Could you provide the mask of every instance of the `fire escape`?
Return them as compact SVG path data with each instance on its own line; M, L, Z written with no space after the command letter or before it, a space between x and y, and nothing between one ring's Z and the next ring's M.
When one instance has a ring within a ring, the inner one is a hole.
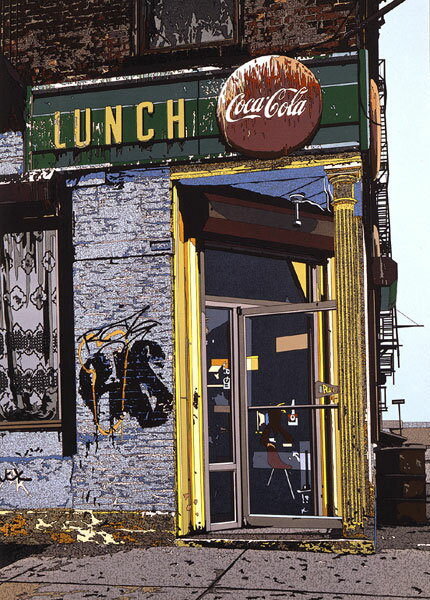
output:
M379 60L379 76L377 82L380 100L381 112L381 161L379 174L375 183L377 215L377 225L379 233L381 256L391 258L391 244L390 221L388 194L389 168L388 150L386 126L386 95L385 72L385 60ZM395 369L400 366L399 345L396 307L389 310L381 310L379 318L379 363L380 373L386 376L394 376ZM385 390L381 390L383 399Z

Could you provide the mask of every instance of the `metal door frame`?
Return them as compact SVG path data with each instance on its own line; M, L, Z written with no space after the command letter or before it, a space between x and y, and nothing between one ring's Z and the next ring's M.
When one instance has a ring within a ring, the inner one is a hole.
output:
M243 304L237 299L206 296L202 312L202 348L205 348L206 340L206 308L231 309L230 341L231 353L231 393L233 452L233 461L228 463L209 463L209 454L208 413L207 382L207 362L206 351L202 352L203 411L205 460L205 503L209 510L207 516L207 530L212 531L230 529L237 529L241 527L243 518L242 511L241 441L240 428L239 364L238 333L238 315L237 310L239 306L253 306L248 304ZM210 513L210 473L215 471L231 471L235 473L234 480L235 508L235 521L212 523Z
M232 411L233 461L228 463L209 463L209 454L208 416L207 393L207 363L206 352L202 352L203 424L203 428L205 455L205 504L210 508L210 488L209 473L216 471L233 471L235 475L234 481L235 503L235 521L212 523L209 509L207 517L207 530L212 531L237 528L242 527L243 519L242 464L242 444L240 394L240 368L239 345L239 314L242 310L255 309L262 307L285 306L285 303L260 300L211 296L205 296L201 309L202 329L202 348L205 348L206 338L206 329L205 325L206 313L206 308L231 309L231 323L230 338L232 365Z
M240 426L242 506L243 518L247 524L254 526L337 528L342 527L342 521L340 517L329 517L317 515L313 516L288 515L284 516L276 515L250 515L248 439L247 372L246 367L246 347L245 318L253 316L262 316L278 314L314 314L321 311L330 311L336 309L336 301L311 302L294 304L288 303L273 303L262 306L239 309L238 330L239 337L238 341L239 351L239 396L240 408L239 412ZM317 485L313 485L314 493L314 504L316 512L320 512L320 504L317 500L316 493L318 482L314 481ZM338 405L317 405L312 402L312 407L323 409L335 409ZM312 348L310 352L311 372L315 370ZM318 469L313 467L313 481L317 475ZM313 445L318 443L313 433ZM316 452L312 451L313 459L315 462ZM316 334L314 326L313 331L313 339Z

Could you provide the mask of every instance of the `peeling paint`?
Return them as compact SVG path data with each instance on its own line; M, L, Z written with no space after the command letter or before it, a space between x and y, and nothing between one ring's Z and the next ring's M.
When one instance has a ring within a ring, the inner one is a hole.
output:
M39 518L35 526L36 529L43 529L50 528L53 526L52 523L46 523L43 519Z
M106 532L97 530L96 526L103 522L95 517L93 513L91 513L91 522L87 528L70 525L67 521L62 527L67 531L76 531L77 535L76 539L79 542L87 542L92 541L97 543L110 544L115 544L126 543L123 541L116 541L113 535Z
M32 544L57 543L83 543L90 542L102 545L119 545L130 544L144 546L172 545L174 540L174 518L172 514L159 512L149 513L133 511L97 511L63 509L25 510L18 513L14 511L0 511L0 537L5 542Z

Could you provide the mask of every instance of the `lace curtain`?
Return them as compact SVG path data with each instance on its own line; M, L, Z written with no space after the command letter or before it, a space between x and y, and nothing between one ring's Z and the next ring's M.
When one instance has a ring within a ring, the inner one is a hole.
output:
M57 231L33 231L32 232L10 233L2 235L0 252L1 296L2 302L0 314L0 421L26 421L59 419L58 387L57 292Z

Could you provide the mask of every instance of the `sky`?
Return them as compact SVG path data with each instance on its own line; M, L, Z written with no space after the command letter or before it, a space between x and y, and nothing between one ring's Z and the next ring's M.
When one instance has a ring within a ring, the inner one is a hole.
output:
M403 398L407 401L401 408L401 416L404 421L430 421L430 232L428 210L430 199L425 180L430 168L428 141L430 137L430 99L429 0L407 0L385 16L385 25L381 28L380 45L380 58L386 58L387 106L387 131L390 175L389 184L389 194L392 240L392 255L398 264L399 279L398 286L397 309L425 327L400 329L400 368L395 375L395 384L387 385L387 404L389 411L384 414L384 419L398 419L398 408L391 405L392 399ZM408 320L398 312L398 324L408 324Z

